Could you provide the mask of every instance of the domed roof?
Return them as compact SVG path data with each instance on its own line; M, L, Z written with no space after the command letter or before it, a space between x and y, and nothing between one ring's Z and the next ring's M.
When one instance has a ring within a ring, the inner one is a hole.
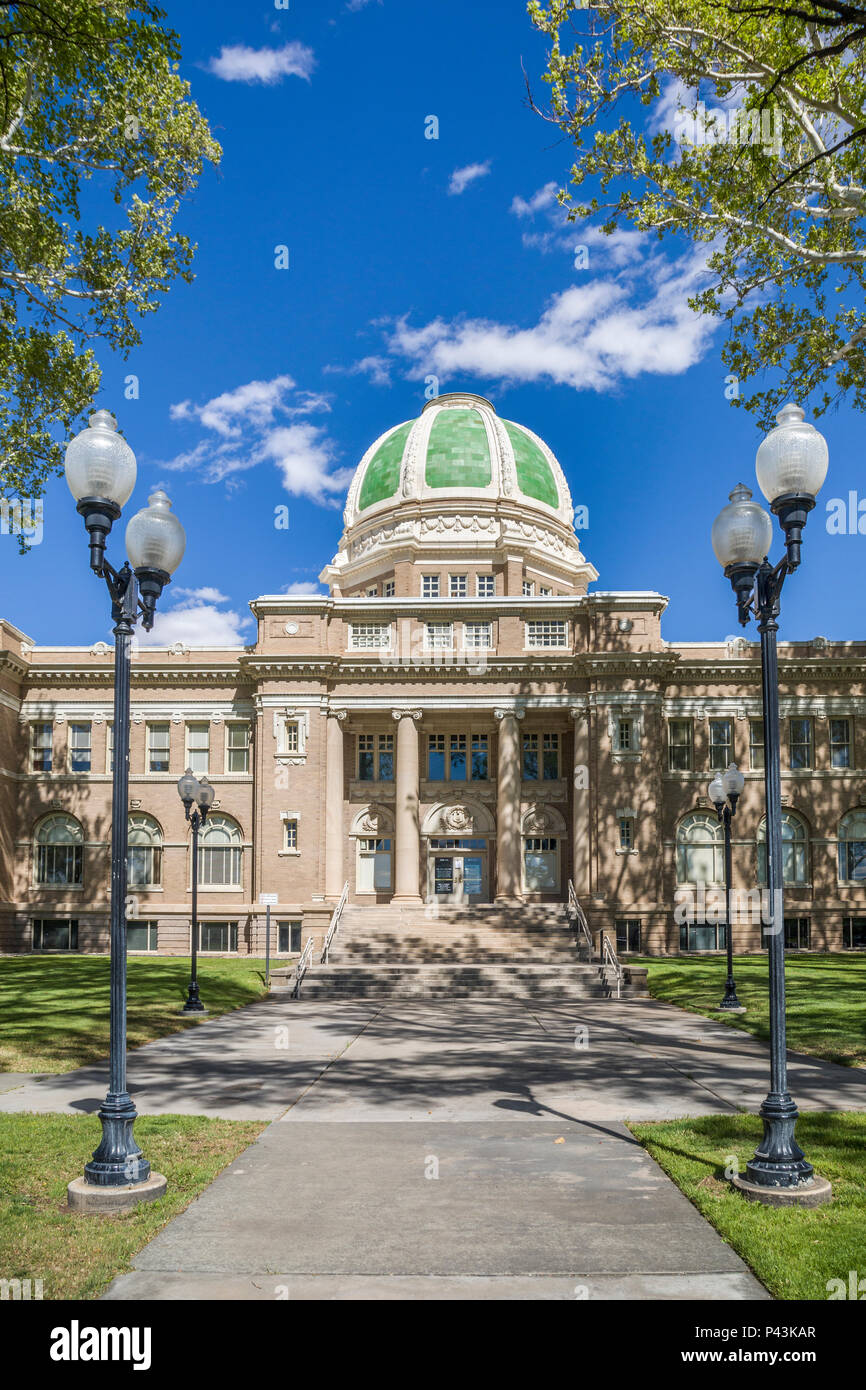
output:
M561 467L545 443L525 426L499 418L490 401L466 392L439 396L427 403L420 416L392 427L378 438L363 457L350 487L345 514L346 529L396 506L422 500L509 500L522 507L571 524L572 502Z

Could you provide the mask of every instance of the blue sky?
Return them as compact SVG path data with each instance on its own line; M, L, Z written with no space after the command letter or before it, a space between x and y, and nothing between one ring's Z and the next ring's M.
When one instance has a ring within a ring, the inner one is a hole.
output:
M427 374L438 375L440 391L473 389L545 438L564 466L575 502L590 508L581 546L600 572L599 589L657 589L671 598L662 631L669 640L719 640L737 630L733 597L709 548L710 525L736 481L754 484L755 423L726 400L721 331L684 306L697 272L694 251L565 226L551 194L567 177L569 146L527 106L521 63L537 84L546 49L518 0L466 4L464 0L291 0L290 5L166 2L170 22L182 37L185 74L225 153L219 172L208 171L177 222L198 245L193 285L178 285L143 326L143 344L126 362L103 352L104 388L98 404L114 410L139 460L139 481L129 509L143 505L153 486L166 486L189 536L186 557L164 600L157 639L250 641L249 598L310 585L338 547L347 479L367 447L384 429L421 411ZM0 611L39 643L86 644L108 634L107 596L88 570L84 532L64 481L58 478L47 490L43 542L20 558L11 536L0 536ZM830 445L830 475L807 531L803 567L785 589L781 636L861 639L864 537L827 534L825 501L865 488L861 420L845 407L819 424ZM274 528L275 507L289 506L289 530ZM139 379L139 399L123 398L129 373ZM120 532L108 544L115 564L123 560ZM275 267L278 246L288 247L289 269ZM588 247L587 267L575 268L575 247ZM438 139L426 139L431 115L438 119Z

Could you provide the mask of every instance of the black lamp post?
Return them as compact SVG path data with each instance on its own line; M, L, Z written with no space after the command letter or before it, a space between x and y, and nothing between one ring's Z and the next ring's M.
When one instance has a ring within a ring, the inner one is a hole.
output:
M184 805L186 817L192 828L191 949L191 975L187 999L181 1011L185 1013L207 1012L200 998L197 976L198 921L197 912L198 860L199 833L214 799L214 789L205 778L197 779L191 769L187 769L178 782L178 791Z
M830 1199L830 1184L815 1174L794 1137L798 1112L787 1086L785 1000L785 967L779 709L777 638L780 597L785 578L799 567L802 531L828 470L828 452L825 440L804 418L804 411L789 402L777 415L777 425L757 449L756 470L758 481L785 533L786 553L774 568L766 558L774 537L771 519L744 485L738 484L712 527L713 549L734 589L740 624L747 625L752 614L757 618L761 642L767 844L767 878L770 919L767 924L770 1022L770 1090L760 1109L764 1127L763 1137L747 1169L747 1177L733 1182L747 1196L777 1205L789 1201L813 1204Z
M724 998L717 1011L744 1013L745 1009L738 1001L733 972L731 893L732 870L731 825L745 781L735 764L730 764L724 774L718 772L709 785L708 794L715 807L724 832L725 911L727 966L727 976Z
M110 930L110 1076L108 1093L99 1112L103 1139L85 1169L84 1179L77 1179L69 1186L69 1205L98 1210L100 1190L106 1206L118 1206L117 1189L146 1185L148 1190L130 1201L160 1196L166 1180L150 1173L150 1165L135 1142L133 1128L137 1113L126 1087L126 985L127 963L126 924L131 646L135 624L140 618L145 631L152 629L157 601L184 554L185 534L164 492L152 493L148 505L129 520L125 538L129 558L118 572L105 560L105 541L135 485L137 468L134 452L117 432L115 418L104 409L90 416L89 425L66 446L65 475L90 538L90 566L96 575L105 580L111 600L114 626L114 746L112 804Z

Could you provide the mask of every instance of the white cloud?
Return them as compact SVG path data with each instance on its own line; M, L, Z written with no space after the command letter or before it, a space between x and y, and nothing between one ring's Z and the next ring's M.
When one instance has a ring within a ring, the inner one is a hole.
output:
M167 611L157 610L152 632L139 631L138 644L144 647L170 646L179 641L191 647L245 646L245 630L253 626L253 618L231 609L222 609L216 605L230 602L218 589L208 586L197 589L166 590L166 596L180 601Z
M451 195L461 195L471 183L490 174L491 161L487 160L483 163L474 163L454 170L450 179L448 191Z
M216 588L205 586L195 589L180 587L173 588L171 592L175 600L183 599L182 607L190 607L202 602L213 603L225 603L230 600Z
M316 581L295 581L284 587L285 588L281 591L287 595L310 595L323 593L321 587Z
M205 482L221 482L270 460L278 466L286 492L328 505L334 505L334 495L344 492L353 470L334 468L335 448L324 427L306 418L313 414L330 411L330 401L324 394L298 390L292 377L282 375L266 381L252 381L233 388L200 405L187 400L170 406L170 418L177 423L197 425L206 432L203 439L160 466L173 471L197 470Z
M213 57L208 65L208 70L225 81L274 85L287 76L297 76L309 81L316 64L314 50L297 40L276 48L253 49L243 45L224 46L218 57Z
M388 350L413 380L432 373L447 379L471 376L507 383L552 382L581 390L610 391L625 379L647 374L677 375L701 360L708 346L715 325L688 309L687 296L694 292L705 269L706 248L696 248L674 262L657 255L612 277L588 279L553 296L535 323L527 327L488 319L437 319L413 328L405 317L392 326L387 338Z
M350 12L359 12L367 7L374 0L347 0L346 10ZM383 0L375 0L380 6Z
M349 366L327 365L324 369L325 373L355 375L366 375L374 385L387 386L391 384L391 364L388 359L380 355L370 355Z
M556 202L556 196L558 188L556 181L549 181L526 201L518 195L513 198L510 211L518 217L534 216L536 212L546 209Z

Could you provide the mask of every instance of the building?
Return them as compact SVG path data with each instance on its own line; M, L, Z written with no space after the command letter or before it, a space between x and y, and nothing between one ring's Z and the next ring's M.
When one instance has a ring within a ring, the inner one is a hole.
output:
M763 791L759 647L749 640L672 644L660 635L666 599L655 592L590 591L598 574L582 551L571 497L560 465L537 434L499 417L488 401L462 392L429 401L418 418L388 429L365 453L349 490L339 551L321 575L327 596L262 595L250 604L259 627L255 644L236 649L141 648L133 658L130 772L130 948L168 953L188 952L191 870L188 831L175 782L187 765L213 782L217 800L202 837L199 897L202 951L264 951L262 893L276 894L281 952L322 931L345 883L351 902L382 914L390 903L430 905L565 901L571 880L593 928L615 932L621 950L668 953L719 948L725 939L704 891L723 880L721 830L706 791L712 771L736 761L747 779L734 825L734 885L752 891L760 876ZM104 642L87 649L37 647L9 622L0 623L0 946L6 952L107 949L112 737L112 651ZM866 948L866 644L815 640L780 649L787 936L791 945L832 950ZM760 919L735 928L736 949L761 949Z

